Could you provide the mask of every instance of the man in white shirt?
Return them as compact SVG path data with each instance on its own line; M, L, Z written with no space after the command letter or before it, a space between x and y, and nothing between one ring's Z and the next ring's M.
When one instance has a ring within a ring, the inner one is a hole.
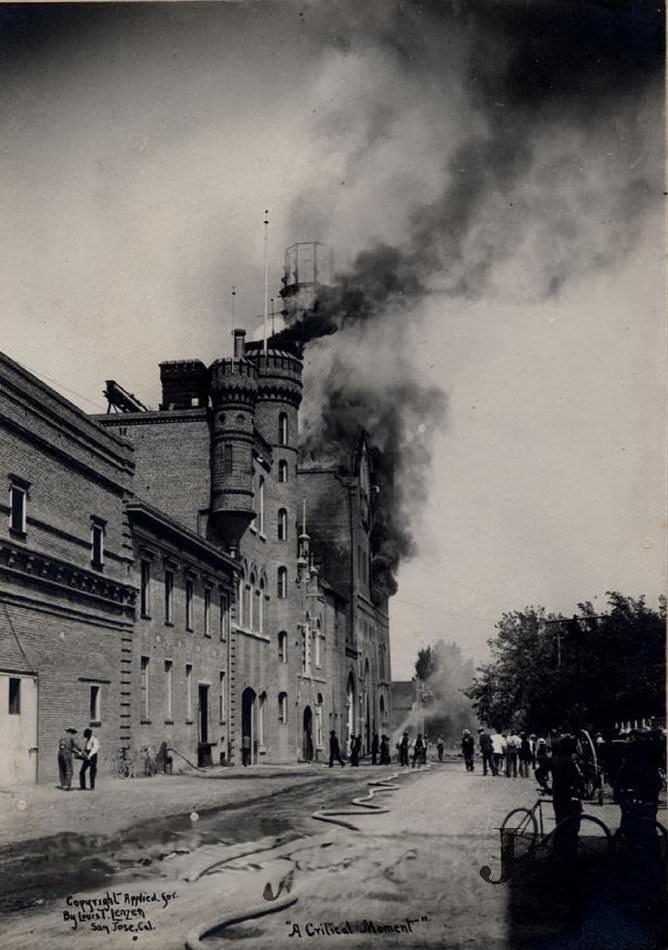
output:
M501 764L505 753L505 739L497 731L491 736L492 746L492 755L494 766L494 774L497 775L500 773Z
M97 768L98 754L100 746L99 740L93 734L91 729L88 728L83 731L84 743L82 753L84 760L80 772L80 790L86 790L86 772L89 771L90 777L90 790L94 790Z

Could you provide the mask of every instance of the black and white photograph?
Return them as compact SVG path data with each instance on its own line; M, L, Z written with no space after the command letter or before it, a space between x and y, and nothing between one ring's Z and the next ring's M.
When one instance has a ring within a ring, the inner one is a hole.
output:
M662 0L234 0L0 3L0 933L6 950L223 950L295 950L662 950L668 943L666 769L666 425L665 12Z

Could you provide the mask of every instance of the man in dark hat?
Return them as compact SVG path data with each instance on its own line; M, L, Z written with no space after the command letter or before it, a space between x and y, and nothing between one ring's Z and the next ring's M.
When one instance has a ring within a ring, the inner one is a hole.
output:
M341 757L339 741L335 731L331 729L330 733L329 746L330 753L329 768L333 767L334 761L338 761L343 768L344 763Z
M373 734L371 746L372 765L376 765L380 746L378 733L374 732Z
M60 781L60 788L64 790L71 790L71 786L73 773L73 756L82 752L74 737L77 732L76 728L67 727L59 741L58 750L58 762Z
M408 766L409 762L409 739L408 732L404 732L399 745L399 757L401 766Z
M80 770L80 786L81 790L86 790L86 773L89 772L90 782L90 790L94 790L97 771L98 756L100 745L99 741L90 728L86 728L83 733L85 741L82 756L84 761Z

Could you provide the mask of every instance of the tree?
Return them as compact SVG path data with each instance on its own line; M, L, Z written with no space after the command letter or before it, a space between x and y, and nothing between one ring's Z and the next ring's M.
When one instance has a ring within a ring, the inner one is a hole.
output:
M415 666L417 676L425 685L423 692L428 697L428 701L424 701L421 710L426 720L426 726L430 735L441 735L448 741L460 736L463 728L472 728L475 724L475 717L470 700L465 694L465 689L469 688L473 680L473 662L465 659L458 644L438 640L434 645L419 650Z
M503 615L496 627L498 634L490 643L492 662L478 669L468 695L482 720L496 727L532 728L536 732L558 727L609 727L617 720L663 715L665 700L665 602L661 602L658 611L647 608L644 598L634 599L615 592L608 592L608 610L598 615L589 601L578 605L578 614L572 618L546 614L544 608L531 607Z
M437 665L437 659L430 645L428 647L419 649L417 658L415 665L416 675L418 679L425 681L436 671Z

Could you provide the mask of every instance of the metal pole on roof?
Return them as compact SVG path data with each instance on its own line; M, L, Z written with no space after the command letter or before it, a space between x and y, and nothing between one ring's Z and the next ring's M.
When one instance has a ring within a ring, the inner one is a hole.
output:
M268 231L269 221L268 216L269 212L265 208L264 231L264 300L263 323L263 350L265 357L267 354L268 318Z

